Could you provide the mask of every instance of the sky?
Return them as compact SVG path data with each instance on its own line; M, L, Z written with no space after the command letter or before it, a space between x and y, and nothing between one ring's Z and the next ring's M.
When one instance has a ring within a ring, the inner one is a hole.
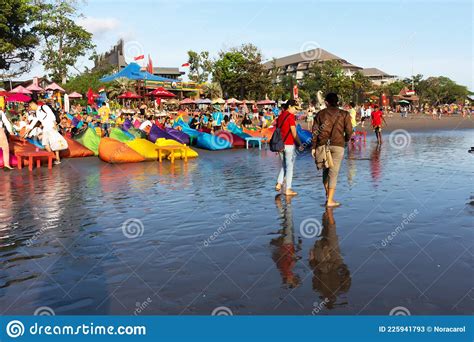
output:
M277 58L316 47L320 47L358 66L378 68L386 72L403 78L415 74L422 74L426 77L444 75L474 90L473 71L473 0L441 1L361 1L265 0L261 1L239 0L166 0L162 1L140 0L90 0L81 4L80 9L84 16L78 22L92 32L98 52L108 51L121 37L126 41L125 53L129 60L135 55L142 54L151 56L154 66L167 67L177 67L186 62L188 50L199 51L206 50L215 58L220 50L251 42L261 49L265 59ZM36 65L29 76L42 74L41 66ZM78 67L91 66L90 61L81 61Z

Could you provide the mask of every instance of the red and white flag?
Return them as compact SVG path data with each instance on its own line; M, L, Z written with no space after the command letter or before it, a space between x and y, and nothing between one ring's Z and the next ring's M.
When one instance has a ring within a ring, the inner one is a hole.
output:
M293 97L294 99L298 99L298 86L296 85L294 85L293 90Z
M148 71L151 74L153 74L153 66L152 61L150 55L148 55L147 73Z
M185 63L181 65L183 66L181 67L189 67L190 65L190 63Z
M134 58L135 61L141 60L145 58L144 55L140 55L135 57Z

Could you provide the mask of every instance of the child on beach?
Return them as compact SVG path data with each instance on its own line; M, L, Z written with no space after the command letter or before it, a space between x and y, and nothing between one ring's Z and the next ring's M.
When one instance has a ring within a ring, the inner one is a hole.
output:
M382 144L382 132L381 134L382 126L382 120L386 126L386 122L382 111L380 110L378 105L374 105L374 110L371 114L372 122L372 126L376 135L377 139L377 142L379 145Z

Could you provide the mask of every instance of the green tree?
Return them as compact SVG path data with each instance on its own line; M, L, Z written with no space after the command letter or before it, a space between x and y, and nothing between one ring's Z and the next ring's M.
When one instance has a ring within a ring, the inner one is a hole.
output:
M212 70L212 62L209 58L209 51L203 51L199 53L189 50L188 53L188 63L190 64L189 69L189 79L199 84L207 82L210 74Z
M41 60L46 70L50 71L50 75L55 81L62 82L64 85L70 72L68 68L74 68L79 58L92 52L95 46L92 42L92 34L88 32L82 27L75 23L76 19L81 16L78 12L75 0L55 0L54 2L48 3L42 3L40 12L39 21L35 28L40 37L45 41L41 53Z
M222 90L219 84L220 83L212 82L213 83L208 83L204 85L203 89L203 93L206 98L214 99L223 97L222 96Z
M331 60L320 63L315 63L311 65L308 71L303 78L301 88L307 95L310 101L317 102L317 93L320 89L325 94L331 92L337 93L340 97L342 102L347 103L351 101L359 102L362 100L364 93L369 91L373 88L370 80L359 72L355 72L352 76L346 74L342 66L341 62L335 60Z
M333 92L337 93L343 101L347 101L352 98L352 93L353 91L350 77L346 76L340 62L331 60L321 63L315 63L312 65L304 76L302 81L301 88L308 94L311 101L317 101L316 93L320 90L324 93Z
M429 103L436 105L443 104L460 103L465 101L470 93L467 87L458 84L452 80L447 77L439 76L441 77L430 77L425 80L426 86L425 94L424 99Z
M124 78L119 78L107 85L107 89L109 93L109 98L114 98L120 95L125 92L130 91L135 91L136 86L136 82L135 81Z
M64 86L65 90L69 92L75 91L84 94L91 88L95 90L103 86L109 86L109 83L100 82L100 79L106 75L110 74L113 70L113 66L109 65L98 68L100 69L89 70L70 78Z
M273 58L271 67L268 74L270 81L269 91L268 95L271 99L276 100L283 100L285 101L291 98L292 89L296 81L292 76L282 74L280 68L276 66L276 60L277 59Z
M219 83L225 97L234 97L242 99L255 99L264 98L270 90L271 80L267 72L262 63L262 55L260 50L255 46L251 44L245 44L241 46L232 48L227 51L221 51L217 60L215 61L213 71L213 80Z
M31 24L34 20L37 11L37 7L27 0L0 0L0 77L5 78L20 75L30 70L32 62L34 59L34 48L38 45L39 41L37 37L31 29Z
M361 72L357 71L350 77L350 79L352 86L352 100L356 103L360 103L363 101L365 93L370 92L374 88L372 83L370 79L362 74Z

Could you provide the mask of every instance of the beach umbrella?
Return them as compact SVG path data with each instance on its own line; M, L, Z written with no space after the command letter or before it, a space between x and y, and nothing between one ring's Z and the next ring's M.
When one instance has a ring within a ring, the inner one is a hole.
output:
M25 88L28 90L34 92L40 92L45 91L41 87L33 83L27 87Z
M269 100L260 100L262 101L258 101L257 104L258 105L271 105L275 104L275 101Z
M197 104L212 104L212 101L209 99L200 99L194 102Z
M130 91L128 91L118 96L118 98L123 99L139 99L143 97Z
M147 96L152 96L160 98L169 98L177 96L173 93L168 91L162 87L159 87L157 88L151 92L148 93Z
M175 99L170 99L165 102L168 104L179 104L179 100Z
M45 90L57 91L61 92L65 92L65 90L57 84L54 82L52 83L45 88Z
M83 96L80 94L76 92L73 92L67 96L69 96L69 99L81 99Z
M185 99L181 101L180 100L180 105L195 104L195 101L189 98L187 98Z
M226 101L230 104L241 104L242 102L234 98L231 98Z
M214 104L225 104L225 100L222 99L222 98L218 98L214 100L211 102Z
M18 94L32 94L32 92L24 87L20 85L10 91L11 93Z
M31 97L21 93L18 93L8 96L6 101L9 102L27 102L31 101Z

